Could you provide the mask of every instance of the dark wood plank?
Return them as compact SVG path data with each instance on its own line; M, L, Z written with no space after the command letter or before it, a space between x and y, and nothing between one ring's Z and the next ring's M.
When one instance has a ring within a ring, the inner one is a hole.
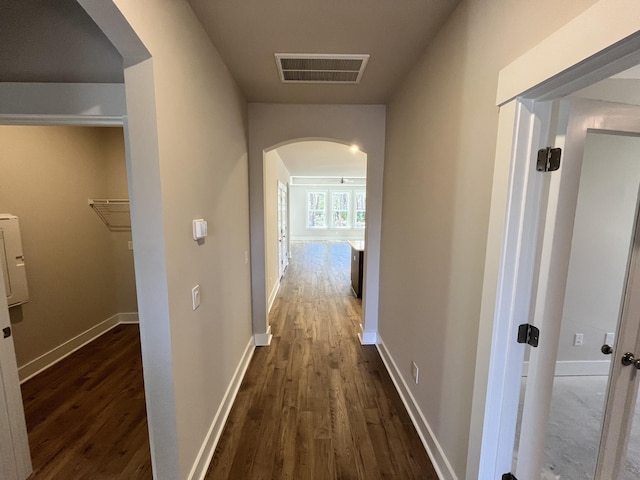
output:
M152 479L150 454L142 374L139 332L137 325L120 325L22 385L22 392L34 472L29 479L73 479L80 478L103 479Z
M413 479L436 480L437 476L375 347L360 345L357 336L361 315L361 302L352 295L350 287L350 249L348 244L327 242L309 243L299 242L292 245L293 257L269 316L274 337L271 346L257 348L207 473L206 479L311 479L315 480L358 479Z

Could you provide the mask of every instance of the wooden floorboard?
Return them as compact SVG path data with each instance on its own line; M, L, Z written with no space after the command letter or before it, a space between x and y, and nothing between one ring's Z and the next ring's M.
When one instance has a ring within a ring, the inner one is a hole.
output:
M29 480L74 479L151 479L152 474L142 374L139 330L137 325L120 325L22 385L22 393L34 471Z
M257 348L246 374L206 476L210 480L224 479L241 480L419 479L436 480L437 476L375 347L360 345L357 336L361 314L361 302L352 295L350 288L350 251L347 244L327 243L293 243L293 257L270 315L273 337L271 346ZM34 471L29 480L72 479L152 479L141 367L139 332L136 325L120 325L21 386L22 390Z
M347 243L325 242L316 243L296 242L292 246L292 258L270 314L273 340L269 347L259 347L252 360L218 444L206 478L210 480L229 479L312 480L347 479L413 479L436 480L437 476L375 347L360 345L357 336L361 315L361 302L352 295L350 288L350 249Z

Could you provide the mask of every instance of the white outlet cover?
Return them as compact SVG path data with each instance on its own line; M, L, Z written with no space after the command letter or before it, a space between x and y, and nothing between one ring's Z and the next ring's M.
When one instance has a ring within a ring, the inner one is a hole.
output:
M608 345L613 346L614 342L615 334L612 332L608 333L605 333L604 338L604 344Z

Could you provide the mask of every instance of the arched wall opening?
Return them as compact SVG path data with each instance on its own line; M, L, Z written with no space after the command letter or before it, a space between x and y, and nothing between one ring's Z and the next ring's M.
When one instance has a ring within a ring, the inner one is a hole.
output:
M347 145L356 145L367 154L367 209L366 248L364 280L366 295L363 299L363 315L360 339L363 344L375 344L377 338L379 273L385 126L386 109L384 105L296 105L274 104L249 104L249 173L253 331L256 345L268 345L271 340L270 326L268 322L267 267L265 233L264 176L264 156L266 152L291 143L313 140L326 140Z
M307 241L314 242L359 242L356 246L361 247L364 243L366 231L366 177L367 155L357 146L327 139L304 139L289 142L267 150L264 154L264 183L266 274L267 299L268 303L267 314L271 310L291 257L291 242ZM353 292L359 297L366 296L361 280L357 274ZM311 211L312 207L322 209Z

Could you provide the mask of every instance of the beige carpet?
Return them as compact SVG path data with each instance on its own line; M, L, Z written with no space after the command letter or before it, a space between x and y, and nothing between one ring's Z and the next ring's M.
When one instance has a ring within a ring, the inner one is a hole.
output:
M544 480L594 480L595 466L599 444L607 377L602 376L555 377L549 423L546 436L544 466L540 478ZM627 455L624 474L618 480L640 480L640 407L636 409Z

